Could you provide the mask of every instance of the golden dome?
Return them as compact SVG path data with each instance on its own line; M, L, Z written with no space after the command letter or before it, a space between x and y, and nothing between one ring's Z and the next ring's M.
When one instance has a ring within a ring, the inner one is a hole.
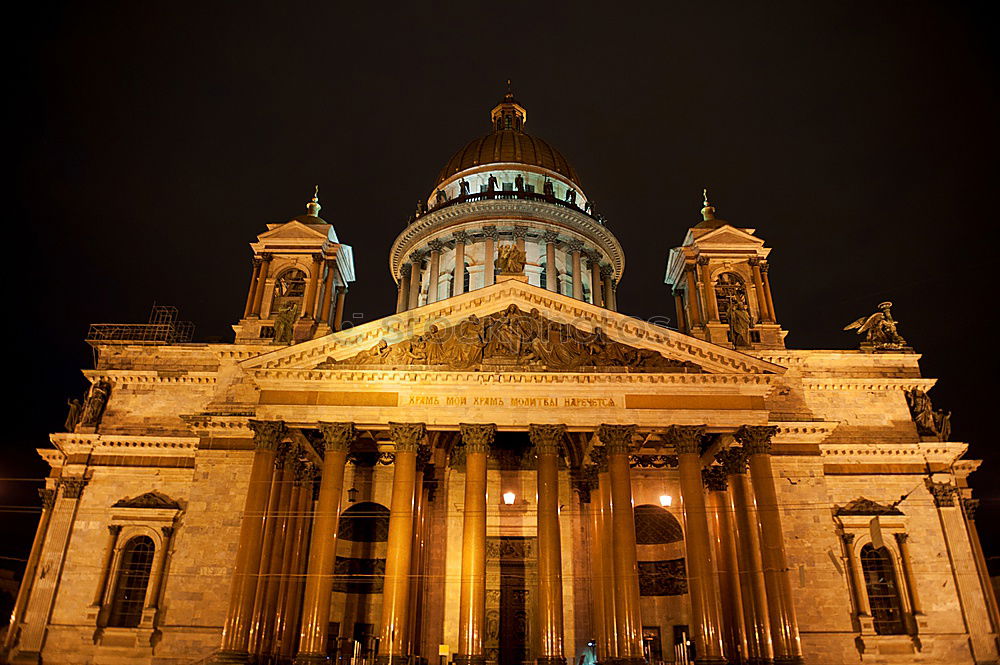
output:
M436 186L463 170L493 163L519 163L544 168L562 175L579 184L577 173L562 154L547 142L524 133L522 129L526 121L526 111L509 91L491 113L491 121L494 131L486 136L473 140L454 154L441 171L436 182Z
M457 173L466 169L492 163L518 163L545 168L565 176L574 182L579 183L578 177L575 170L561 153L546 141L512 129L503 129L472 141L454 154L441 171L435 185L438 185Z

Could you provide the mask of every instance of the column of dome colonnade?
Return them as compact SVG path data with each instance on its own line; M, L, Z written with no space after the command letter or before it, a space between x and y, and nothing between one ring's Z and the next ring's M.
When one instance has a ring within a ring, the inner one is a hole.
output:
M426 440L426 428L424 423L390 423L390 435L395 444L395 454L390 507L386 561L379 642L379 652L376 662L382 665L399 665L406 662L410 656L409 625L413 537L417 484L417 464L418 450Z
M484 646L486 574L486 501L487 479L487 453L494 440L496 429L495 424L460 424L461 443L465 446L465 461L466 469L463 514L463 529L461 566L458 652L455 659L456 665L484 665L486 661Z
M689 596L691 604L692 620L691 632L694 638L699 663L724 665L727 661L723 654L721 603L714 564L716 558L712 551L705 494L702 477L701 444L705 434L705 426L673 425L667 431L667 437L677 452L679 481L686 527L685 548Z
M247 663L249 658L249 643L254 604L261 572L262 544L267 519L272 479L278 449L287 434L287 428L282 421L263 421L251 420L248 425L253 432L254 451L229 597L229 603L219 652L215 656L214 663Z
M772 426L752 426L744 425L735 432L735 438L743 447L747 455L761 533L761 553L775 665L798 665L803 662L799 633L792 595L777 496L774 484L774 475L770 457L771 440L778 428Z
M396 312L401 312L467 292L466 279L471 271L478 275L475 289L496 283L496 261L501 245L512 241L522 252L528 242L538 244L538 264L534 269L545 284L544 288L581 300L589 293L590 302L596 306L616 310L615 270L605 252L599 250L595 244L539 227L518 226L498 228L497 224L486 224L477 228L454 231L442 230L430 239L420 240L398 268ZM591 276L584 281L584 258ZM466 260L473 256L471 264Z
M611 499L611 513L613 532L613 568L616 588L613 597L615 608L617 655L613 660L622 665L638 665L644 662L635 527L629 459L633 447L632 438L636 430L636 425L614 425L604 424L598 428L598 438L604 444L608 460L608 475Z
M354 424L349 422L318 423L323 439L324 456L322 461L319 495L316 503L311 540L309 548L305 586L302 604L299 647L295 662L299 664L327 663L327 640L338 528L347 454L357 434Z
M538 613L540 625L540 649L537 661L538 665L565 665L561 545L559 518L559 498L558 463L566 425L533 425L529 427L530 439L537 453L537 532L538 554Z

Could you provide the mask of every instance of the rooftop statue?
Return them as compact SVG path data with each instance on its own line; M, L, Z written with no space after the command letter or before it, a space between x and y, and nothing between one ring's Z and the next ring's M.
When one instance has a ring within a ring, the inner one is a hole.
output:
M878 305L879 311L867 317L862 317L845 327L844 331L857 329L857 335L865 334L866 338L863 347L867 345L876 350L901 350L907 348L907 342L897 333L897 322L891 316L891 302L885 301Z

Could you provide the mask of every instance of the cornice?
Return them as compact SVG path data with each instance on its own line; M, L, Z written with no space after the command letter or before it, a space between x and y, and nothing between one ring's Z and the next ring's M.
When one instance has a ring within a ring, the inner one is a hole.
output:
M442 318L455 323L473 313L499 311L511 303L526 309L537 307L548 318L561 323L601 327L611 339L633 346L643 346L656 349L669 357L691 361L712 373L783 374L784 368L726 348L616 312L514 280L507 280L490 286L368 323L304 343L278 349L271 353L244 362L245 369L315 366L329 357L339 361L370 347L383 338L390 344L427 332L431 325L442 326Z
M918 389L926 391L933 387L938 379L930 378L888 378L884 377L864 378L826 378L804 377L798 380L805 389L818 390L848 390L883 391L905 389Z
M112 450L117 454L148 454L152 451L162 456L188 455L194 452L199 442L199 437L128 436L72 433L52 433L49 440L61 451L66 454Z
M249 420L254 414L235 415L191 414L181 415L181 419L187 424L190 429L201 437L225 437L250 438L254 436L254 432L249 428Z
M968 444L955 442L921 442L912 444L820 443L820 454L826 463L932 463L952 465L967 452Z
M405 228L394 241L390 250L389 263L390 271L396 281L400 278L399 267L410 252L418 248L420 241L439 231L469 222L494 221L498 218L506 218L520 222L531 220L547 224L563 226L567 231L581 234L606 251L615 270L616 279L620 279L624 271L624 252L617 238L603 225L586 215L561 206L517 199L487 199L452 205L427 213Z
M83 370L83 374L91 381L106 380L114 385L133 384L190 384L213 385L218 382L218 373L197 371L163 372L144 370Z
M347 370L325 369L287 369L266 367L250 371L257 383L268 387L285 382L316 382L329 387L332 383L357 386L362 383L373 384L377 387L381 384L449 385L456 384L560 384L593 385L695 385L716 386L723 385L763 387L762 394L770 391L774 375L760 374L719 374L647 373L610 372L600 373L560 372L510 372L496 373L422 370Z
M816 421L804 422L792 421L788 422L770 421L768 424L778 428L773 440L776 443L820 443L830 436L841 423L835 421Z

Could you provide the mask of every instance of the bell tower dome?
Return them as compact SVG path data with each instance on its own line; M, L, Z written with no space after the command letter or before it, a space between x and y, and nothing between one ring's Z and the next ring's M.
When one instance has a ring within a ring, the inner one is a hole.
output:
M755 229L738 227L716 216L716 209L709 201L706 189L704 196L701 221L689 229L681 246L670 250L665 281L672 289L678 318L678 329L687 334L723 346L739 349L767 349L784 348L785 332L777 322L771 292L767 258L771 250L764 246L764 241L754 235Z
M398 286L397 311L408 310L490 285L499 279L518 278L530 284L611 309L617 309L616 289L624 271L624 254L620 244L584 192L577 173L562 153L545 141L526 133L527 110L509 90L490 112L490 133L464 145L445 164L428 196L417 203L416 212L393 243L389 258L389 269ZM521 257L512 264L502 257L512 256ZM517 275L506 271L511 265L518 266Z

